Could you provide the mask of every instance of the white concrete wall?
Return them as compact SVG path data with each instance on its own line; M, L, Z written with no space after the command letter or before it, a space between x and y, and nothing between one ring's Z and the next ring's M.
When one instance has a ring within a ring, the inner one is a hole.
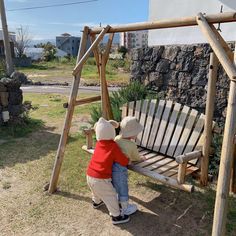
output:
M149 21L161 20L162 19L176 18L190 16L195 16L200 12L208 14L212 14L219 13L222 5L223 5L223 12L236 11L236 0L149 0ZM148 42L149 46L159 45L180 44L184 44L203 43L207 42L198 28L194 26L195 27L186 27L166 29L152 30L149 31ZM232 41L236 40L236 22L232 23L226 23L219 25L222 31L222 35L226 41ZM214 25L217 27L218 25Z

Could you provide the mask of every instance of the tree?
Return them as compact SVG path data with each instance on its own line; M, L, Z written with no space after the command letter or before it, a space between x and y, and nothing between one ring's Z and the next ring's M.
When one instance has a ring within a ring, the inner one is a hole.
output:
M25 53L25 48L28 47L31 41L31 38L29 34L28 27L26 27L20 26L16 31L16 37L17 38L13 39L16 50L16 56L21 58L25 56L24 51Z
M50 61L56 58L55 53L56 55L57 50L56 52L56 46L49 42L48 42L42 46L44 48L43 55L43 60L48 61Z
M120 48L119 46L118 52L121 53L122 53L122 56L124 60L126 54L128 51L128 49L126 47L122 46Z

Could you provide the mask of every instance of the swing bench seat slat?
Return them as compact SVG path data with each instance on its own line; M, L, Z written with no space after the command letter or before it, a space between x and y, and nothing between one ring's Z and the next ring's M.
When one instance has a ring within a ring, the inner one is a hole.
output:
M188 183L185 183L186 176L190 175L200 170L200 158L202 158L203 134L204 123L205 115L201 114L195 110L185 105L183 107L181 104L163 100L157 101L156 99L150 100L146 99L146 100L127 103L122 108L122 118L128 115L131 116L135 116L144 127L143 131L138 135L136 141L140 155L146 156L146 160L131 164L127 167L131 170L152 178L160 182L169 186L191 192L193 191L194 186ZM87 146L83 146L84 150L90 153L93 153L92 143L91 142L92 132L87 130L85 133L87 137ZM215 123L211 126L213 127Z

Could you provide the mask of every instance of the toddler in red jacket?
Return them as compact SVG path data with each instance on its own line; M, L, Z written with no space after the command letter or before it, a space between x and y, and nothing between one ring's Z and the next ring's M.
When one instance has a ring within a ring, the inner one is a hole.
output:
M98 122L94 125L96 136L97 142L95 148L94 153L89 163L87 170L87 182L90 189L92 193L93 207L97 208L103 204L105 204L108 209L109 213L112 217L112 224L118 224L128 222L130 218L128 215L121 215L119 204L118 205L117 193L113 186L111 181L112 175L112 166L114 162L118 163L122 166L127 166L130 160L122 152L117 144L114 140L116 134L115 129L120 125L115 121L108 121L101 117Z

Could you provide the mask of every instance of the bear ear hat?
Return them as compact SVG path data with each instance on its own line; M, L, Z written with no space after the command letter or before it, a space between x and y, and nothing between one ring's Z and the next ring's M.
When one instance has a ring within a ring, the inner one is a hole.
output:
M115 127L113 128L118 128L119 127L119 123L117 121L113 120L109 120L108 122L113 126Z
M104 122L109 122L114 128L118 128L119 127L119 123L118 122L114 120L108 120L110 121L105 120L102 116L101 118L99 118L98 122L97 121L94 125L94 129L96 129L97 124L99 122L106 121Z

